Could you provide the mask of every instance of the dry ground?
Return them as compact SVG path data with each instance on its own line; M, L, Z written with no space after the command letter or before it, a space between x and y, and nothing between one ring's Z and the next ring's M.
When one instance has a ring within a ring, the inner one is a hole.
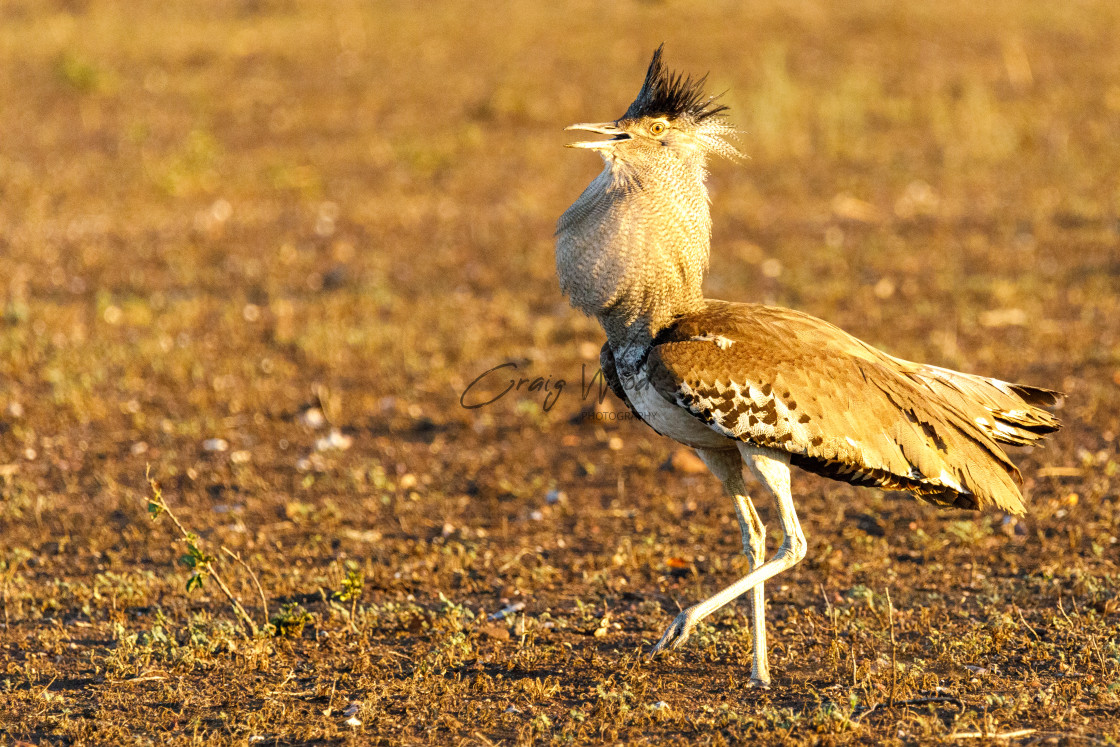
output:
M1120 6L1112 2L785 3L431 4L253 0L189 3L3 0L0 20L0 743L118 744L471 743L964 743L962 733L1030 732L1014 743L1116 744L1120 737L1120 456L1120 43ZM1063 430L1042 450L1020 454L1031 512L1024 520L939 510L901 496L798 476L794 487L810 543L809 559L768 587L774 689L750 690L746 605L715 615L682 651L648 663L641 655L677 611L745 570L732 508L713 483L640 423L584 417L579 377L594 374L601 331L566 307L552 276L552 225L599 167L593 155L563 150L565 124L620 115L636 91L651 50L665 40L669 61L725 89L749 162L713 164L713 296L786 304L826 318L897 355L1067 390ZM273 624L250 639L212 578L188 593L187 549L168 518L148 519L148 464L172 509L261 627L261 595L226 546L257 573ZM527 377L552 377L552 391L517 391L482 409L462 409L459 395L478 374L509 360ZM519 601L525 607L495 623L486 616Z

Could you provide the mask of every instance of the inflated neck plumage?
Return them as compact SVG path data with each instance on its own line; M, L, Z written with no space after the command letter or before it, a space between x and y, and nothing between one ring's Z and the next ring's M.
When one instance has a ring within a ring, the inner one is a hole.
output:
M702 282L708 266L711 225L703 159L698 156L692 159L665 159L651 168L641 168L613 159L559 220L557 231L557 269L562 290L570 296L572 305L599 320L615 348L645 345L675 317L703 308Z

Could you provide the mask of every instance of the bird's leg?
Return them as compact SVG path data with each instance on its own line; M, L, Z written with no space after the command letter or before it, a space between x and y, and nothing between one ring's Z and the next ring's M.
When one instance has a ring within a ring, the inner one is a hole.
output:
M758 515L749 497L744 491L733 495L743 540L744 552L748 557L750 570L753 572L763 564L765 559L765 527ZM768 662L765 622L764 584L760 582L752 590L752 636L753 648L751 684L756 687L769 687L770 681Z
M796 564L804 557L807 545L798 521L789 488L789 455L783 452L739 444L743 460L774 495L784 539L775 557L754 569L746 575L702 602L680 613L651 651L651 656L667 648L679 648L687 639L699 621L764 581Z
M698 455L721 482L725 490L733 500L737 519L740 527L743 552L748 558L750 571L754 571L765 562L765 528L748 494L743 477L743 458L737 449L732 451L713 451L697 449ZM764 584L760 583L752 589L752 616L751 620L752 642L752 664L751 685L758 687L768 687L770 682L767 657L765 618Z

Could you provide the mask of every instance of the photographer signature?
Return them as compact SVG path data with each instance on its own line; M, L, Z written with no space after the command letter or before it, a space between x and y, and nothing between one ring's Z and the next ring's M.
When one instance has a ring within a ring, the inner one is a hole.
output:
M550 376L518 376L519 368L517 363L511 361L497 365L478 376L466 387L460 397L460 405L467 409L477 409L491 404L512 393L528 393L542 397L542 410L548 413L556 403L569 383L563 378L554 379ZM586 363L582 367L580 381L581 399L585 400L595 391L599 404L605 399L608 388L602 370L598 368L588 381ZM505 386L496 393L494 387Z

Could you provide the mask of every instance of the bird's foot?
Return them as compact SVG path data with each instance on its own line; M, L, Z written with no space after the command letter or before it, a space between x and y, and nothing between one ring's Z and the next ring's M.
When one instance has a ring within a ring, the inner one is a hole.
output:
M752 675L747 685L748 687L757 689L768 690L771 688L769 675L764 678L756 675Z
M650 658L667 649L677 649L681 647L693 632L698 621L691 616L691 608L680 613L666 630L658 642L654 645L649 654Z

